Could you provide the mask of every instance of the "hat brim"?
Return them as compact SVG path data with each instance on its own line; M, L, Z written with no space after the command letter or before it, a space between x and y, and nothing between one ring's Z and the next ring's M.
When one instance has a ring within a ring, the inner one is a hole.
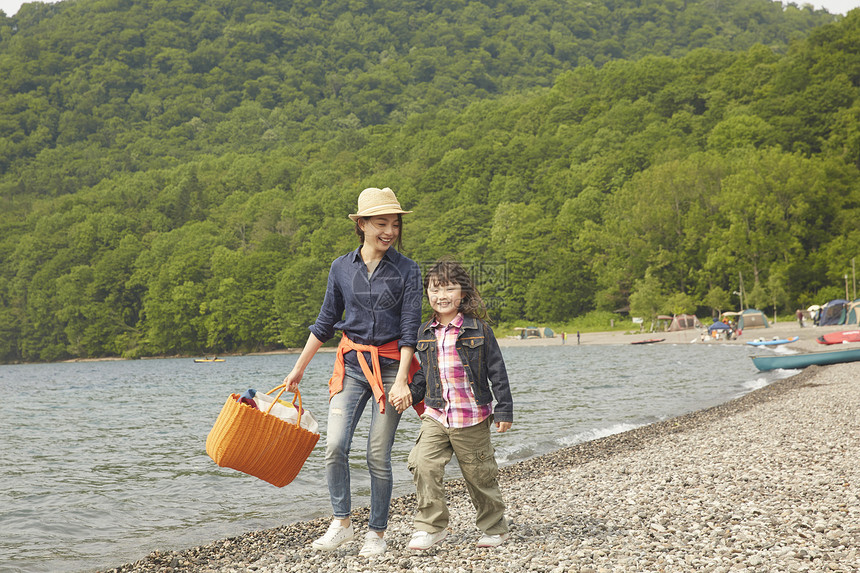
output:
M367 218L377 216L393 214L408 214L414 212L400 209L383 208L379 209L370 209L364 212L360 212L355 214L349 214L348 216L351 220L356 221L361 218Z

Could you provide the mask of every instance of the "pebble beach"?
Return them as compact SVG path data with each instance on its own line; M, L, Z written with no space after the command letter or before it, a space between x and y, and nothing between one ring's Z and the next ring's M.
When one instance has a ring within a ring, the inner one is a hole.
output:
M387 535L388 551L381 557L365 558L357 556L368 524L366 508L354 510L357 538L334 552L315 552L309 543L325 532L329 519L299 522L183 550L156 550L138 561L106 570L112 573L149 572L252 572L265 573L352 571L468 572L473 571L578 573L728 571L769 572L860 572L860 363L814 367L718 406L582 444L501 468L499 480L507 503L512 537L498 549L479 549L474 545L480 535L474 524L474 511L461 481L447 481L451 519L448 538L426 552L407 550L415 504L412 494L394 500Z

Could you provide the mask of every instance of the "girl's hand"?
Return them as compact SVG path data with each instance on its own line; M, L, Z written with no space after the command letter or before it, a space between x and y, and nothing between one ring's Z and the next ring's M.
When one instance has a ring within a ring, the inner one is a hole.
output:
M401 381L398 377L388 394L390 403L394 406L398 413L401 413L410 407L412 403L412 396L406 381Z
M503 433L510 429L512 425L512 422L496 422L495 424L497 428L497 432L499 433Z

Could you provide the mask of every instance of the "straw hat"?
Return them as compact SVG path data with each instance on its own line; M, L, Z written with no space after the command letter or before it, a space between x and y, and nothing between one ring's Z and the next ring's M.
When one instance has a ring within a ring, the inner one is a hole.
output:
M391 189L386 187L382 189L376 188L368 188L362 191L358 199L358 213L348 215L353 221L357 221L359 218L390 214L407 214L413 211L403 211L394 193Z

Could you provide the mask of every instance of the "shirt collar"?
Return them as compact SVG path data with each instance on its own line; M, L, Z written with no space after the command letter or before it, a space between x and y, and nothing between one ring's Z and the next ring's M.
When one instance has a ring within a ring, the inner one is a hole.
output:
M458 313L445 328L451 327L455 327L459 329L463 327L464 317L462 313ZM430 325L431 330L442 326L435 317L434 317Z
M393 263L397 263L398 260L402 255L399 254L394 247L389 247L383 256L383 259L386 259ZM360 255L361 245L352 252L351 260L354 262L363 262L363 261Z

